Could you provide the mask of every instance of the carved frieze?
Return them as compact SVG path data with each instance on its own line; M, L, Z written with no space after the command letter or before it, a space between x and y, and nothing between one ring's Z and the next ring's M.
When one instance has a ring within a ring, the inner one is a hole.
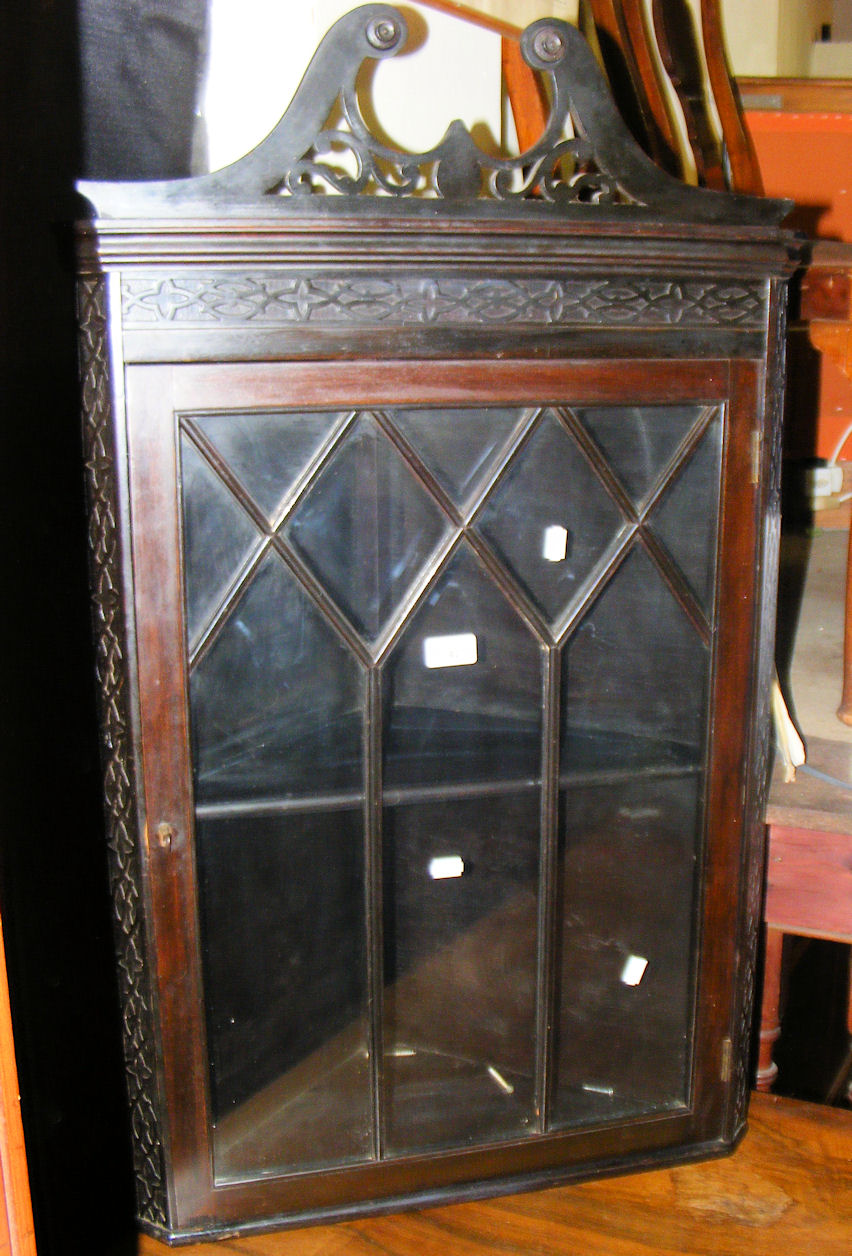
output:
M424 325L462 326L469 325L692 327L761 328L764 317L766 289L765 280L713 281L648 278L582 278L578 279L339 276L222 271L213 275L145 276L125 277L122 284L123 315L127 328L163 326L202 327L322 325L395 326Z

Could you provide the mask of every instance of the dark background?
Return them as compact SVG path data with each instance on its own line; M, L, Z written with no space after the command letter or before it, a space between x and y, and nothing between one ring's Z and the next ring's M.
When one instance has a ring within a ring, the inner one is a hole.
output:
M133 1198L101 804L86 562L86 536L76 358L72 223L81 211L72 188L77 177L167 177L187 173L195 85L204 47L204 0L7 0L0 18L0 223L2 238L0 305L2 569L2 751L2 829L0 833L0 892L39 1256L132 1250Z

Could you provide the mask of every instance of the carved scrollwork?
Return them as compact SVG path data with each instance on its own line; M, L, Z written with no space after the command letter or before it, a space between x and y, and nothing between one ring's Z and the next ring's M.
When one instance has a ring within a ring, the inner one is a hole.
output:
M691 187L663 173L636 143L617 110L597 62L579 29L552 18L532 23L521 36L521 52L528 66L547 80L551 112L540 139L519 156L496 156L483 152L462 122L453 121L440 143L427 152L412 154L390 147L366 124L358 99L357 80L363 61L397 55L405 46L407 31L403 15L387 4L368 4L345 15L332 27L317 50L290 105L272 132L251 152L224 169L190 179L140 184L82 183L80 187L102 216L192 213L202 205L270 204L299 212L388 213L388 204L403 215L427 211L421 201L438 198L450 212L461 206L479 216L581 211L594 204L614 212L650 210L656 218L690 222L777 223L787 213L787 203Z
M393 197L436 196L451 201L473 200L487 195L498 201L520 200L533 195L553 204L584 203L617 203L624 199L615 182L596 167L592 145L578 137L564 140L545 151L531 150L514 160L499 160L479 150L463 123L453 122L441 143L428 152L414 157L399 153L368 137L355 98L344 103L346 118L354 123L352 132L333 130L321 132L308 155L290 168L276 190L281 195L310 196L324 184L342 195L381 194ZM343 164L347 156L354 158L355 172L348 173ZM339 164L321 158L336 156Z
M586 79L600 78L579 32L558 22L535 22L523 35L522 50L528 64L551 78L552 104L550 117L539 142L516 158L502 158L487 154L476 144L464 123L454 121L438 145L420 154L403 153L382 142L366 124L360 107L354 74L342 79L338 104L347 129L322 130L304 155L286 170L282 179L270 190L280 195L306 197L326 188L345 196L372 194L400 198L428 196L458 203L486 198L508 202L531 198L562 207L574 203L624 203L638 200L602 164L579 119L573 122L575 135L566 137L566 126L572 118L572 100L567 71L574 58ZM407 29L401 15L389 11L381 23L386 39L381 52L395 54L404 44ZM347 157L355 164L352 173L345 167Z
M130 1107L139 1218L161 1227L167 1224L163 1157L159 1126L153 1036L152 1002L144 960L145 947L136 833L136 798L130 741L124 635L119 566L120 561L114 462L111 446L111 413L106 338L105 284L103 280L82 280L78 290L81 378L84 424L85 465L89 504L89 544L96 650L96 673L100 700L107 842L123 1022L123 1043Z

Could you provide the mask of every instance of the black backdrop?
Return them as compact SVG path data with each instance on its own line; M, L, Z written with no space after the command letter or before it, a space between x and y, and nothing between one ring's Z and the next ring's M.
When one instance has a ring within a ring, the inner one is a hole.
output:
M73 191L75 177L170 177L187 173L195 93L205 45L205 0L27 0L7 0L0 19L0 321L2 624L0 882L29 1167L40 1256L133 1251L133 1201L103 836L86 567L84 506L75 338L72 223L79 210Z

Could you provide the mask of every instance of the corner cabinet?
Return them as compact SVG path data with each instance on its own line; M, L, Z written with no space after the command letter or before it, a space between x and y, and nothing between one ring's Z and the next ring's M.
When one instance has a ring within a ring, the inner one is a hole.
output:
M527 62L551 80L554 115L538 147L516 159L485 156L458 123L430 154L399 155L368 134L354 89L361 60L397 52L406 32L396 11L376 4L349 14L328 34L279 128L229 170L173 184L83 185L97 216L81 230L80 302L92 547L111 860L141 1225L164 1238L188 1239L532 1187L581 1176L720 1153L744 1128L762 853L761 806L767 756L785 277L792 261L779 203L684 188L657 171L626 135L580 35L560 22L537 22L523 37ZM349 130L322 130L338 94Z

